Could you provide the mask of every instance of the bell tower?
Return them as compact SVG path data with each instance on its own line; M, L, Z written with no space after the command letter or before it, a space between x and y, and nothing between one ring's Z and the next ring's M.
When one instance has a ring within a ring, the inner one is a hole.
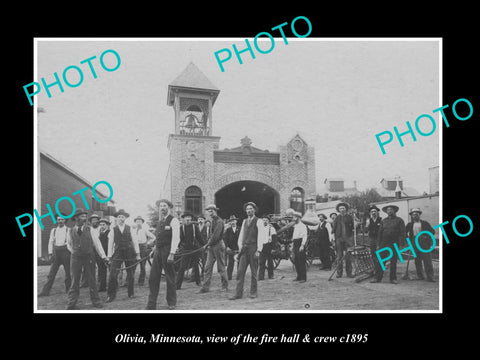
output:
M193 62L190 62L183 72L168 86L167 105L172 106L174 110L175 122L175 134L179 135L200 136L212 136L212 109L220 90L214 85L210 81L198 68Z
M188 211L198 215L203 212L203 208L214 199L214 191L212 187L214 183L214 151L218 150L220 137L213 136L212 115L212 109L220 91L199 69L194 63L190 62L186 68L168 86L167 105L172 106L174 113L175 128L174 133L169 135L168 144L170 155L170 165L162 192L163 196L169 198L174 205L177 214L183 211Z

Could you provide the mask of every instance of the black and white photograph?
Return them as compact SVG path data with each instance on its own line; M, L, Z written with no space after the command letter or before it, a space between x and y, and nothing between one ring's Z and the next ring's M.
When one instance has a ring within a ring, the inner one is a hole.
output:
M364 311L399 312L406 311L441 312L442 246L439 234L441 193L440 130L436 130L441 102L442 41L438 38L413 39L277 38L262 37L251 41L240 39L36 39L37 75L42 88L36 97L37 151L37 210L45 214L48 204L55 209L56 225L48 214L36 223L36 311L55 311L306 312ZM418 232L431 232L414 242ZM408 235L414 246L406 249ZM230 61L218 61L231 53Z

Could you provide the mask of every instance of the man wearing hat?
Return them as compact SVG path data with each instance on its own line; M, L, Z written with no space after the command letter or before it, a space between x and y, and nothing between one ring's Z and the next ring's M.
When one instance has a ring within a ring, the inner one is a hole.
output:
M250 266L251 278L250 293L249 298L257 298L257 279L259 251L267 241L266 236L266 229L262 221L255 216L255 212L257 211L257 205L253 202L248 202L244 205L244 209L247 215L247 218L243 220L238 240L239 245L237 279L236 290L235 295L229 298L231 300L239 299L243 297L245 274L248 266Z
M138 285L144 285L145 278L146 274L146 258L148 254L147 245L149 242L153 242L155 239L155 235L152 234L144 225L145 220L141 216L137 216L134 220L135 225L136 225L132 232L132 237L135 238L139 246L140 258L145 260L140 261L140 272L138 280Z
M201 240L201 235L197 225L192 223L193 215L188 212L182 214L183 223L180 227L180 243L181 253L188 253L181 257L180 265L176 279L176 289L180 291L182 284L185 270L191 267L196 284L201 285L199 268L198 264L199 256L199 252L193 252L198 249L199 249Z
M378 233L381 223L382 218L378 215L380 210L376 205L369 206L369 217L367 221L366 227L368 232L369 241L371 253L373 256L374 262L378 262L378 258L376 257L375 252L378 248L377 246L378 242Z
M272 252L274 243L277 241L277 234L275 229L270 222L270 217L266 214L262 216L263 225L266 229L267 236L267 240L259 254L259 268L258 279L259 281L264 280L265 274L266 269L269 280L274 278L274 268Z
M339 260L344 255L346 272L348 277L353 277L351 259L347 252L348 248L354 245L353 240L354 221L352 216L347 213L349 206L346 202L340 202L336 207L336 209L339 213L335 219L332 226L332 230L335 237L336 251L336 255ZM342 277L343 271L343 262L338 264L337 277Z
M100 229L98 237L102 248L105 254L108 254L108 235L110 231L109 227L111 222L105 218L100 218L99 223ZM101 259L100 258L100 262L97 258L98 275L99 287L98 291L101 292L106 291L107 285L107 272L108 266L106 262Z
M238 252L238 239L240 231L239 227L237 226L237 222L238 218L232 214L228 220L228 226L225 232L224 241L225 239L226 250L227 276L228 280L232 280L233 271L235 262L235 253Z
M100 231L100 225L99 223L100 217L97 213L93 213L88 217L88 221L90 225L91 232L92 238L94 238L95 242L100 243L99 237ZM106 265L104 260L107 254L104 250L103 246L100 246L98 251L95 251L95 262L92 270L95 277L96 270L96 266L99 268ZM83 278L85 274L85 269L82 275L82 282L83 282ZM100 287L99 290L100 292Z
M294 263L295 268L297 275L293 281L298 281L302 283L306 282L306 262L305 245L307 241L308 235L308 230L306 225L301 221L302 215L300 212L296 211L292 213L294 220L295 224L293 227L293 232L292 239L293 243Z
M197 218L198 226L200 233L200 240L201 238L200 245L203 247L206 245L210 234L210 227L211 223L209 221L205 221L205 217L203 215L199 215ZM202 248L203 249L199 251L199 256L202 260L204 265L206 264L207 253L204 248ZM205 267L206 266L202 266L201 272L201 276L203 279L204 273Z
M103 307L98 294L95 278L93 271L95 259L95 250L98 254L102 253L99 240L91 235L91 228L86 223L88 213L79 207L73 217L77 224L70 231L70 248L72 249L71 260L71 266L72 284L68 293L68 299L67 310L76 309L76 304L78 300L80 289L80 281L82 268L84 268L87 281L90 291L90 297L92 302L95 307L99 308Z
M228 291L228 280L225 267L225 245L223 240L224 230L224 222L217 214L218 208L213 204L209 205L205 209L209 214L212 222L210 235L205 246L207 250L207 258L205 268L205 275L203 285L199 293L205 293L209 291L214 263L217 262L217 270L221 277L222 287L223 290Z
M121 209L113 215L117 220L117 225L108 233L109 241L108 257L111 261L109 278L107 292L107 302L111 302L115 300L118 287L118 273L123 262L125 264L127 275L127 287L128 297L134 297L134 275L135 267L131 267L134 265L135 261L140 259L140 252L137 240L136 238L132 236L132 228L124 222L130 215L122 209Z
M416 240L417 235L421 232L427 231L434 235L435 235L435 231L427 221L419 219L422 212L419 208L415 208L410 211L411 221L406 226L406 235L412 243L418 244L422 250L426 250L431 249L433 243L432 237L424 233ZM434 274L431 251L425 253L419 250L415 252L417 256L415 259L415 265L418 279L424 280L423 267L425 267L425 271L428 282L434 282Z
M396 273L398 255L394 248L393 244L395 243L400 247L404 245L406 235L404 222L401 218L396 216L396 212L398 212L399 207L395 205L388 205L382 208L382 209L388 216L382 220L378 232L378 248L391 247L393 254L390 260L390 282L393 284L398 284ZM375 264L376 269L375 274L375 278L370 282L374 283L381 282L384 273L379 262Z
M47 281L42 290L39 296L49 296L52 287L57 273L60 266L63 266L65 274L65 290L67 293L71 285L70 264L71 250L69 247L70 229L65 224L65 220L62 216L57 216L57 226L51 230L48 246L48 252L49 256L53 261L49 273L47 277Z
M178 248L180 241L180 225L179 220L172 215L173 204L168 199L161 199L157 202L159 209L159 219L157 224L155 233L156 239L156 245L153 254L153 259L150 272L149 283L149 291L148 302L146 308L148 310L155 310L157 305L157 300L159 292L162 272L163 269L166 281L166 299L169 311L175 309L177 300L176 291L176 276L174 266L174 255Z

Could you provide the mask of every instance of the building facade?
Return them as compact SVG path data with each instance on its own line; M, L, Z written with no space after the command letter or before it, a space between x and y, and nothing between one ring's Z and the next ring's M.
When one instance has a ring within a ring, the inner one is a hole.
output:
M233 215L244 217L243 204L248 201L253 201L258 205L260 214L282 213L289 207L304 212L306 198L315 198L315 163L314 148L308 144L297 134L286 144L279 146L277 152L272 152L252 146L252 141L246 136L240 140L240 146L230 149L220 149L221 136L214 136L212 110L220 92L192 62L168 87L167 105L172 106L174 110L175 133L169 135L168 146L170 154L169 168L161 196L170 199L178 212L189 211L197 215L202 214L206 205L214 203L220 208L219 215L224 218Z

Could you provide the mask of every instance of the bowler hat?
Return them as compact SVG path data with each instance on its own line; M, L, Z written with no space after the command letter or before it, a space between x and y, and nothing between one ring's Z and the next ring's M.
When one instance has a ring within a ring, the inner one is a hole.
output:
M125 212L125 210L123 209L121 209L112 215L115 217L119 217L117 216L122 215L126 217L127 218L129 217L129 213Z
M243 207L245 211L247 209L245 208L249 205L252 206L255 210L255 212L258 208L257 205L253 202L249 202L245 203Z
M105 224L110 225L110 221L109 220L105 218L101 218L99 221L99 223L107 223Z
M188 216L193 218L193 214L190 212L185 212L180 216L183 218Z
M422 213L422 211L418 208L414 208L410 210L409 215L413 215L411 214L415 212L419 213L420 216Z
M235 215L231 215L228 220L228 222L235 220L239 220L238 219Z
M161 199L156 202L157 206L161 203L162 203L162 202L167 204L169 208L173 208L173 203L170 201L166 199Z
M209 205L204 209L207 210L212 210L212 209L216 211L220 210L218 209L220 208L217 208L215 204L211 204Z
M94 213L92 214L88 217L88 220L92 220L90 219L94 218L100 219L100 216L98 214Z
M369 213L371 210L375 210L380 211L380 209L375 205L373 205L369 207Z
M394 205L386 205L388 206L384 206L382 209L382 212L383 210L386 214L387 211L386 211L388 207L392 207L394 210L394 212L398 212L399 208L398 206Z
M323 218L324 219L325 219L326 221L327 217L325 214L321 213L317 215L319 216L318 217L322 216Z
M81 208L77 208L77 209L74 215L73 216L74 220L77 216L84 214L86 214L87 216L88 212Z
M136 222L136 220L142 220L143 223L146 221L142 218L144 217L138 216L134 219L134 222Z
M342 206L344 206L348 212L349 206L349 204L345 202L341 202L336 205L336 210L339 211L339 207Z

